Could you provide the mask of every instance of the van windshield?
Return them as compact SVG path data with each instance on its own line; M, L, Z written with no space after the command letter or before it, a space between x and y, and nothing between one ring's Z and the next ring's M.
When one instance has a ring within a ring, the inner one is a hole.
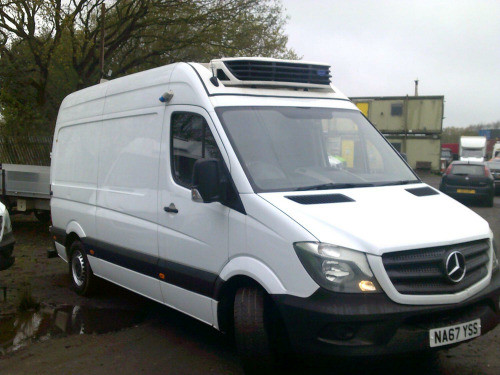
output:
M358 111L326 108L280 107L218 107L216 111L251 184L256 192L335 189L374 186L405 184L420 181L392 147Z

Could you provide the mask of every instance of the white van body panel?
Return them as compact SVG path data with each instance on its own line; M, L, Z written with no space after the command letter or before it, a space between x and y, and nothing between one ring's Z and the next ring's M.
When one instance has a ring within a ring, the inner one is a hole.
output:
M214 107L240 107L251 106L290 107L312 107L325 108L348 109L359 110L353 103L346 99L332 100L328 100L328 98L320 98L314 97L310 98L294 97L260 97L246 96L243 102L239 96L213 96L209 98ZM257 89L255 91L263 91Z
M247 276L255 280L266 289L267 292L271 294L284 294L288 292L274 272L262 262L253 258L246 256L242 256L230 260L230 261L220 273L220 278L226 281L232 277L242 275Z
M293 243L301 241L318 241L316 237L307 231L304 227L278 208L273 206L256 194L242 194L241 197L247 213L244 227L240 228L246 232L246 247L231 247L229 255L231 259L242 256L252 258L266 267L257 267L250 270L258 275L270 274L265 277L259 276L264 281L269 280L268 284L263 284L266 289L274 290L276 278L288 294L300 297L308 297L318 289L318 285L313 281L302 265L293 248Z
M69 124L77 122L83 123L85 119L88 120L102 115L104 106L104 100L107 88L107 84L102 84L89 87L67 96L61 104L58 115L57 122L57 127L67 126Z
M160 281L156 279L134 271L92 256L88 254L88 259L94 274L104 279L112 282L120 286L161 303L163 302L163 300L159 285Z
M386 253L411 249L417 249L469 241L490 237L490 230L487 222L481 217L442 193L421 197L409 193L406 189L428 186L423 184L345 189L338 191L330 191L329 194L341 194L353 199L353 202L326 204L303 205L290 200L286 196L323 194L326 192L288 193L266 193L259 195L309 230L320 241L378 256ZM429 216L427 212L434 212Z
M165 305L173 308L216 328L218 327L217 320L217 315L214 313L212 305L215 301L205 296L188 291L187 290L168 283L161 283L163 296Z
M136 110L117 114L104 116L99 146L99 155L96 221L96 238L100 241L123 248L135 250L153 258L158 257L157 232L157 215L158 175L163 108Z
M68 225L66 229L66 233L74 233L78 235L81 238L87 237L83 229L79 223L75 221L71 221Z

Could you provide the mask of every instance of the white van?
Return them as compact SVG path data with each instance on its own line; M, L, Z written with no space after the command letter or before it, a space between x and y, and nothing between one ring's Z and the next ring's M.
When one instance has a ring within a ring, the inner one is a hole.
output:
M460 161L464 161L481 162L485 161L487 146L487 138L483 136L462 136L460 139Z
M297 352L355 355L376 354L444 347L485 334L499 323L500 274L490 229L486 221L456 201L423 183L393 148L348 98L330 84L330 67L322 64L255 58L216 59L209 64L179 63L112 80L69 95L60 106L53 145L51 175L53 235L57 252L68 264L74 290L81 294L89 294L98 276L190 315L222 331L233 333L246 371L260 370L273 363L275 353L288 348Z
M492 155L492 159L496 158L500 158L500 142L496 142L493 146Z

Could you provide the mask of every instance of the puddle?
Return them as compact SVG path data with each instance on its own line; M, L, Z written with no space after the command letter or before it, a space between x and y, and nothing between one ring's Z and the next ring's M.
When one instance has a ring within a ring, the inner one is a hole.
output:
M93 308L82 306L70 306L66 305L57 307L42 306L40 311L20 313L0 319L0 356L16 351L34 342L38 342L69 335L92 334L101 334L114 331L133 326L144 320L146 314L142 311Z

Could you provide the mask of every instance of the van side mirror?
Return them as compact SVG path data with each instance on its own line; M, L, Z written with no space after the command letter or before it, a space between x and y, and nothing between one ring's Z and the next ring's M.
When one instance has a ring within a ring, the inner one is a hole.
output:
M219 162L217 159L198 159L195 163L193 169L193 184L191 192L192 200L197 202L208 203L222 200L221 199L221 184Z

